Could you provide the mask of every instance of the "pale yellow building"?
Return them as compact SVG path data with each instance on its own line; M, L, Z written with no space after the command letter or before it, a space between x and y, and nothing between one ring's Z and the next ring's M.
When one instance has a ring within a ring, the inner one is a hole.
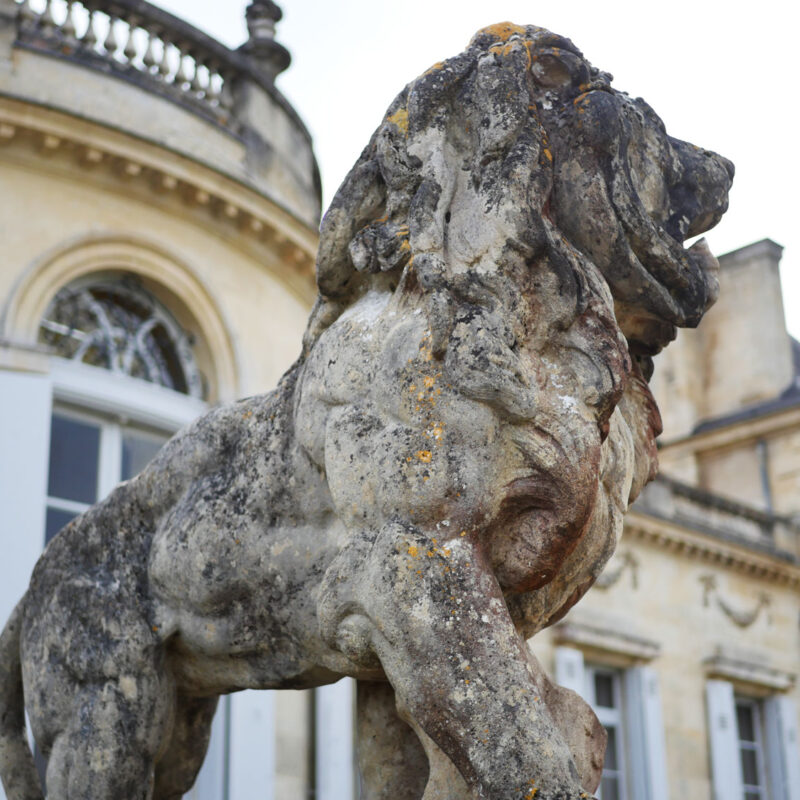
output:
M273 36L279 12L266 0L248 8L249 41L234 51L143 0L0 2L0 495L4 512L0 536L0 615L4 620L21 594L48 534L141 466L170 432L215 403L270 389L297 354L314 293L313 268L319 212L319 178L308 132L273 82L289 58ZM781 249L767 239L722 257L722 297L697 331L685 331L656 361L654 388L666 423L661 452L663 475L631 510L619 551L596 586L560 625L536 638L533 648L561 683L575 688L594 704L613 737L601 800L800 800L797 675L800 670L800 350L785 332L777 268ZM352 800L359 790L353 763L353 684L344 682L318 692L243 693L221 703L208 758L192 796L199 800L329 800Z
M661 474L628 513L624 534L616 554L595 587L562 622L532 643L561 683L577 690L593 703L615 741L607 759L602 800L796 800L800 795L800 747L798 737L800 642L800 346L786 332L778 270L782 247L765 239L721 257L720 298L695 331L680 331L676 341L657 357L652 385L665 422L660 451Z

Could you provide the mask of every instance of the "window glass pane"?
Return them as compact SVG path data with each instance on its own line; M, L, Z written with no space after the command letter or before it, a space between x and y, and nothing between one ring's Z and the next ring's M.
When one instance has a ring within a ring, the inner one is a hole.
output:
M53 415L51 433L48 495L85 503L93 503L96 499L98 472L100 429L97 425L64 417Z
M749 749L741 749L741 755L742 771L745 784L751 786L758 786L759 784L757 760L757 756L755 750Z
M605 769L614 770L618 769L618 753L617 732L615 728L611 727L607 727L608 738L604 766Z
M601 782L601 794L602 800L620 800L619 778L615 776L609 776L603 775Z
M596 705L600 707L615 708L614 697L614 683L612 675L600 673L595 673L594 681L595 685L595 695Z
M166 437L159 437L133 431L127 431L123 434L122 443L122 457L121 480L126 480L138 474L152 459L160 449L166 440Z
M752 706L743 704L737 704L736 708L739 739L743 741L755 742L755 727L754 723L753 710Z
M75 513L47 507L46 515L45 536L45 545L49 542L58 531L77 515Z

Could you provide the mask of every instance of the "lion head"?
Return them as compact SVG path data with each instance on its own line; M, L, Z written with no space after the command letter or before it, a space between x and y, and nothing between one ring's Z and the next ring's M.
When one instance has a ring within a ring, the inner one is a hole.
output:
M453 399L441 398L441 420L451 407L449 464L463 486L471 479L454 454L482 445L460 420L469 418L464 399L490 407L502 425L492 427L494 446L509 454L472 472L483 493L475 508L463 513L464 525L482 525L492 567L504 591L519 598L508 605L531 631L555 619L587 589L612 553L626 505L656 472L655 437L660 431L658 412L646 386L652 356L674 337L675 326L694 326L717 295L716 262L703 244L685 249L682 241L713 226L725 210L733 169L724 158L667 136L663 123L646 103L611 88L611 76L593 67L569 40L537 27L503 23L478 31L465 52L432 67L398 94L323 219L317 269L320 296L304 342L306 358L338 319L342 333L332 340L360 364L390 363L359 383L340 381L352 394L318 392L322 402L353 405L380 425L429 426L433 423L377 387L387 380L414 385L415 347L402 342L416 335L421 350L438 365ZM454 481L440 483L446 499L414 500L417 517L461 514ZM397 513L403 474L392 472L393 497L380 502ZM308 447L316 463L323 464L322 441L308 433ZM319 356L318 383L337 381L324 372L335 359ZM410 357L401 360L385 353L392 349ZM364 305L366 296L384 299Z
M721 156L668 136L663 123L646 102L611 88L612 76L592 66L570 40L538 27L502 23L479 30L464 53L433 66L400 93L335 197L322 223L317 279L322 297L335 303L355 296L372 273L401 270L414 255L435 254L450 283L466 263L477 272L487 259L502 259L504 255L484 246L486 228L495 228L497 245L514 247L531 257L545 245L549 228L598 266L612 291L618 321L634 351L656 352L674 336L674 326L694 326L717 296L716 262L702 243L684 250L683 241L713 227L725 212L734 166Z

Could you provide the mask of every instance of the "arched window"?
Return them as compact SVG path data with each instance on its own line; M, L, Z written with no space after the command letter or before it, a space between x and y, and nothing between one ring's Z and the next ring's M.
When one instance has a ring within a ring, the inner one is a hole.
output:
M39 342L59 356L150 382L193 397L205 398L207 391L193 355L191 337L184 332L167 309L130 275L120 279L88 280L62 288L51 302L40 324Z
M118 482L132 478L150 461L178 425L157 414L156 405L172 407L181 421L192 416L207 393L207 386L194 357L192 336L185 332L170 311L132 275L89 275L60 289L49 304L40 322L38 340L51 354L65 360L59 369L52 411L45 533L46 543L72 518L108 494ZM97 403L103 392L114 394L110 401Z

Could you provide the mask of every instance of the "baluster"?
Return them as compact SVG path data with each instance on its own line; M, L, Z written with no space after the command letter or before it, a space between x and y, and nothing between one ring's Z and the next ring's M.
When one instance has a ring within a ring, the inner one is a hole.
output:
M205 97L208 103L212 105L218 104L220 95L219 86L219 74L216 68L215 62L209 61L206 65L208 73L208 81L205 90Z
M162 57L158 66L158 72L162 80L167 81L170 72L169 55L169 43L163 36L162 38L163 48Z
M87 27L81 40L82 44L89 50L94 50L98 40L94 25L95 21L96 13L95 9L88 9L89 13Z
M21 6L20 13L20 18L23 23L31 23L38 17L32 7L31 0L24 0Z
M234 101L232 88L233 82L233 73L230 72L220 73L222 80L222 84L219 96L219 103L222 108L227 111L232 111Z
M136 28L136 20L132 18L126 21L127 27L127 36L125 45L123 50L123 54L127 63L132 64L138 53L134 35Z
M197 57L190 52L189 54L193 65L193 70L190 83L190 90L197 95L199 95L205 90L200 77L200 69L201 65Z
M65 21L61 28L62 33L67 40L76 40L76 29L74 17L74 12L75 0L67 0L67 13Z
M188 56L180 46L178 49L178 69L175 76L175 83L182 89L188 84L190 83L191 77L187 69L186 64Z
M148 43L143 58L143 65L148 73L152 74L158 62L156 57L155 44L157 37L156 33L148 30Z
M103 43L103 47L108 56L113 59L119 46L119 42L116 35L115 27L116 17L110 15L109 20L109 26L107 35Z
M53 13L52 4L52 0L46 0L46 5L44 11L38 20L43 31L47 34L51 33L56 27L56 21Z

